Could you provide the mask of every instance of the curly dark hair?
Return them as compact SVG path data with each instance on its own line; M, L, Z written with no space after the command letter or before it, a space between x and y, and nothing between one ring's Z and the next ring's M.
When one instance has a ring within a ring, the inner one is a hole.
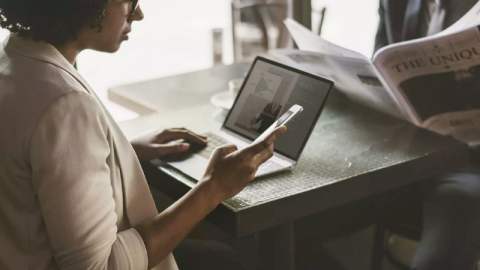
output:
M81 29L85 27L98 28L99 33L102 29L101 23L105 15L106 6L110 0L0 0L0 27L4 28L12 32L17 33L21 37L33 39L37 41L44 41L54 45L62 45L70 41L76 40Z

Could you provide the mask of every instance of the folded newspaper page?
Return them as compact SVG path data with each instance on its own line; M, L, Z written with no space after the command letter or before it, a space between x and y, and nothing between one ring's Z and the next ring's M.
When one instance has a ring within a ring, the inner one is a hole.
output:
M354 101L387 114L409 121L418 126L423 127L441 134L450 136L473 145L480 145L480 31L471 19L463 17L459 22L456 32L438 34L434 36L388 46L376 53L373 60L324 40L291 19L285 22L294 39L301 50L278 50L270 52L287 63L312 73L331 78L335 81L337 89ZM465 16L480 13L480 4L478 4Z
M480 31L476 26L453 34L421 39L387 47L377 53L374 57L373 63L387 85L406 112L413 123L444 135L450 135L458 139L475 145L480 143Z

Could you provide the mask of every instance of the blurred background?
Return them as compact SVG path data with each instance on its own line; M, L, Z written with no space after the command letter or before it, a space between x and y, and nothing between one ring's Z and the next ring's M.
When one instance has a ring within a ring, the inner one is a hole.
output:
M148 79L162 77L208 68L213 65L213 29L219 29L221 33L223 63L230 64L234 62L234 55L232 31L232 5L230 0L210 0L206 1L192 0L177 0L173 1L159 0L140 0L140 5L145 15L145 20L133 24L133 30L130 36L130 40L124 43L120 51L114 54L108 54L89 51L83 52L78 59L78 70L98 93L117 121L122 121L132 119L138 115L108 100L107 93L108 87ZM311 28L317 32L323 7L327 9L323 20L322 37L337 44L371 57L378 20L378 0L312 0ZM0 38L3 39L8 33L3 28L0 32Z
M133 30L128 41L123 44L121 50L114 54L109 54L90 51L82 52L77 61L79 71L97 93L117 121L132 120L140 115L108 100L108 87L209 68L216 64L230 64L236 61L248 61L248 58L241 59L235 54L233 33L235 14L232 10L232 0L177 0L173 1L159 0L140 0L140 5L145 15L144 21L133 23ZM356 51L368 57L372 57L375 36L379 19L378 12L379 0L311 0L311 12L307 27L311 28L313 32L319 34L321 25L321 37L340 46ZM342 261L346 269L367 270L370 261L371 243L373 235L373 227L366 229L323 244ZM395 238L390 243L392 249L397 250L397 255L408 263L417 244L405 239ZM237 34L253 40L250 49L254 51L257 37L262 36L258 29L251 28L247 25L239 24ZM4 39L8 34L7 30L0 29L0 39ZM214 52L220 53L221 57L215 60ZM272 3L277 0L264 0ZM282 0L296 2L301 0ZM407 250L405 246L413 247Z

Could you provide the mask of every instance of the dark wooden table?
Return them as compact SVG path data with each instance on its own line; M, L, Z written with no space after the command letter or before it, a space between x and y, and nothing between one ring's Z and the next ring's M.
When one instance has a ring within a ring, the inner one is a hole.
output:
M263 244L270 253L267 260L259 263L259 269L294 269L293 247L294 239L293 231L294 221L382 193L394 190L448 171L456 170L468 163L468 149L467 145L416 127L405 122L356 105L334 94L329 100L298 164L291 172L283 173L255 181L234 198L226 201L211 213L207 219L223 230L237 237L253 236L268 239L267 245ZM248 67L245 63L229 66L222 66L202 71L113 88L108 91L112 100L140 113L156 112L120 125L128 137L132 138L149 129L173 127L186 127L196 132L203 133L220 127L225 114L212 106L209 101L211 95L226 90L228 80L243 76ZM196 184L194 180L169 168L157 160L153 162L157 175L149 180L151 187L159 190L177 200Z

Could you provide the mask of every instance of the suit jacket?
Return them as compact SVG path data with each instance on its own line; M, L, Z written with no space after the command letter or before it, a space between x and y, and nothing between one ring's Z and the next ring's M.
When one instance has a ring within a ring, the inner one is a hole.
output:
M380 21L375 42L375 51L385 46L403 41L415 39L422 37L421 32L421 20L424 20L423 15L423 0L380 0L380 7L379 9ZM468 12L479 0L451 0L452 4L448 6L445 22L445 28L449 27Z
M52 46L46 43L30 41L11 35L0 48L0 248L0 269L147 269L148 261L145 245L137 231L132 228L141 222L158 214L141 168L133 148L94 92L68 61ZM169 255L156 269L177 269L173 256Z

